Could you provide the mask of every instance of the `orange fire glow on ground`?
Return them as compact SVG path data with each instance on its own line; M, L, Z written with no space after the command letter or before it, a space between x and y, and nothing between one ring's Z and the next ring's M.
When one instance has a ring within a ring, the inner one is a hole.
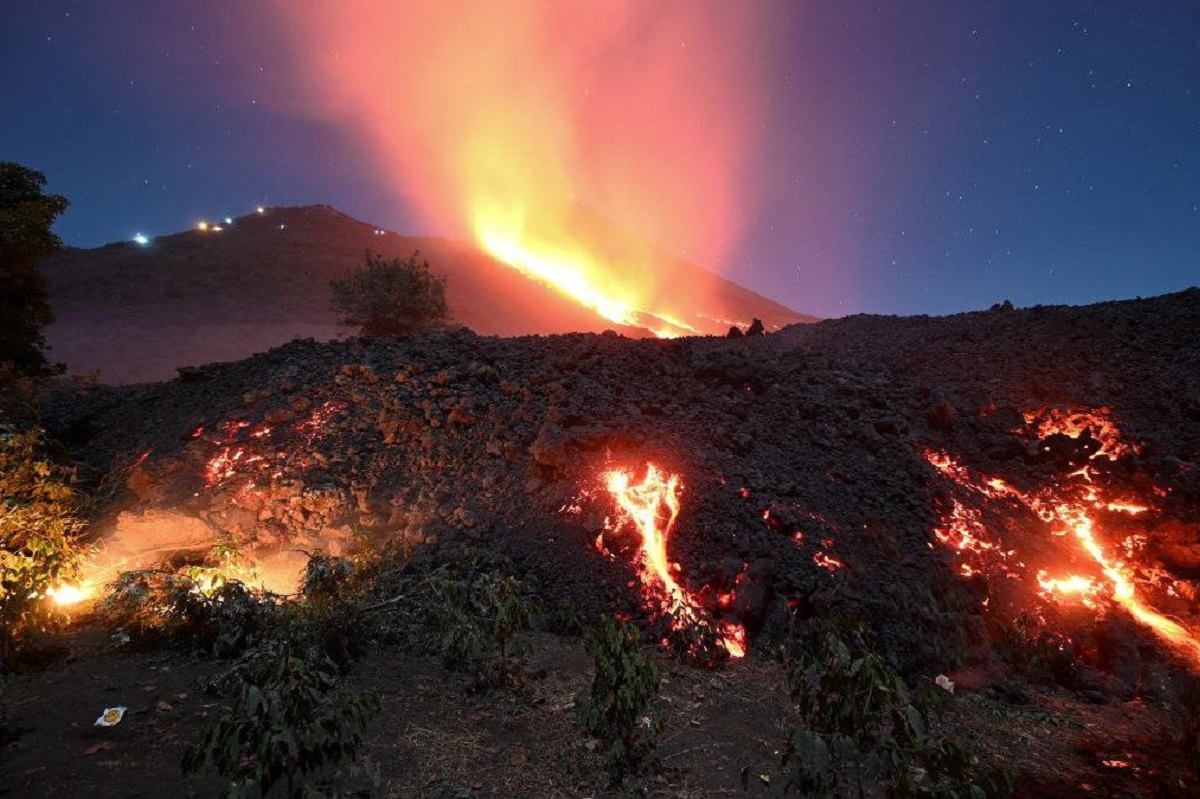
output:
M102 547L85 561L77 578L48 589L45 593L46 598L62 609L86 608L96 601L102 599L108 586L124 572L160 567L156 556L171 548L156 547L152 541L144 541L132 551L117 552ZM267 556L235 562L226 562L208 568L194 567L187 571L195 582L197 591L206 594L224 582L236 580L252 589L284 594L294 591L306 558L282 558ZM165 535L171 535L171 530L162 530Z
M621 512L620 522L631 521L641 536L641 561L639 565L643 583L648 592L665 600L665 608L676 627L696 627L707 623L706 614L699 602L678 583L673 574L680 567L668 559L667 548L680 508L679 496L680 484L678 475L664 474L654 464L647 464L645 476L637 483L632 470L612 469L604 475L606 486ZM723 622L717 631L719 641L731 658L742 658L745 654L745 633L742 627L732 622Z
M1138 536L1128 536L1117 546L1105 545L1097 535L1102 514L1134 516L1150 511L1150 507L1127 497L1110 498L1093 480L1091 461L1117 458L1136 449L1121 440L1112 412L1102 409L1094 413L1083 411L1050 411L1026 414L1027 430L1041 440L1057 434L1075 439L1087 436L1094 440L1089 463L1063 476L1058 482L1026 493L998 478L975 475L946 452L926 450L925 459L968 496L975 497L974 508L955 496L942 511L942 523L934 532L937 540L958 553L963 575L979 573L1035 582L1039 594L1048 601L1087 607L1102 613L1114 605L1121 608L1194 666L1200 669L1200 642L1194 632L1150 606L1139 588L1139 568L1132 558L1121 558L1116 552L1136 553L1141 542ZM1086 564L1086 574L1047 563L1034 572L1024 561L1026 556L996 539L983 521L982 507L1005 502L1022 507L1040 519L1066 550L1064 561Z
M156 568L165 555L187 551L201 556L215 547L215 532L194 520L172 512L156 516L153 524L120 526L87 555L77 579L48 589L45 596L61 608L79 607L99 598L106 586L125 571ZM254 425L240 418L222 422L209 431L202 425L192 432L190 439L215 447L216 452L208 457L203 467L204 490L227 490L243 496L260 489L260 484L283 476L285 456L272 441L276 428L267 424ZM250 587L283 594L293 591L308 559L292 550L259 552L237 562L223 562L218 570L221 580L239 580ZM291 424L293 430L310 445L326 434L330 422L345 410L347 404L328 400ZM197 582L206 591L204 577ZM137 463L142 463L150 453L145 453Z

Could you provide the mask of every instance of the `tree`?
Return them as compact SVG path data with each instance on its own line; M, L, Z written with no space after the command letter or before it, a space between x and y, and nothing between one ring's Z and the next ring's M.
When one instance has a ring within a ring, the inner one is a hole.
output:
M0 363L10 361L21 371L34 373L47 371L42 329L53 321L46 280L36 267L38 262L62 249L63 243L51 230L52 223L70 204L64 196L43 193L47 178L39 171L8 161L0 163L0 287Z
M368 252L366 256L367 265L344 280L331 281L333 310L342 316L341 323L360 326L363 335L396 335L440 327L448 321L449 311L445 296L445 279L431 274L428 261L419 261L417 251L407 261L397 258L390 260Z

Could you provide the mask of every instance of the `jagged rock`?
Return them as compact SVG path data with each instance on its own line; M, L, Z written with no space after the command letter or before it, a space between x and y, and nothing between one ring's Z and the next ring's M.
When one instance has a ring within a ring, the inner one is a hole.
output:
M1145 561L1177 578L1174 597L1148 591L1166 614L1190 614L1200 570L1194 532L1200 516L1200 425L1180 397L1200 397L1200 351L1179 345L1200 325L1200 292L1160 299L1076 309L1034 309L928 318L849 317L737 342L714 338L666 342L585 335L502 340L445 333L349 342L297 342L242 362L205 366L205 381L60 392L46 410L55 430L85 418L92 429L71 454L103 471L114 461L151 454L129 474L119 508L187 509L281 547L323 540L331 529L365 521L381 539L414 545L468 543L511 564L554 599L574 599L596 611L638 603L631 531L604 533L614 557L604 557L593 545L598 533L618 517L602 473L618 465L640 473L649 461L682 477L681 511L668 550L682 584L727 591L745 561L770 560L774 568L742 579L734 616L771 634L790 601L800 617L830 614L869 619L879 646L908 672L949 671L964 639L971 659L990 658L980 639L980 604L1018 582L961 576L933 534L955 494L921 455L926 448L947 452L976 474L996 474L1025 492L1084 462L1097 482L1155 504L1147 515L1102 519L1106 547L1132 533L1146 536ZM1118 463L1094 458L1095 438L1048 437L1023 458L1023 418L1043 401L1110 406L1142 449ZM1037 518L1003 507L982 521L1001 536L1032 535ZM1039 554L1067 559L1065 539L1037 530ZM846 567L828 572L813 561L824 540ZM1094 613L1063 622L1086 627ZM1122 654L1108 668L1125 670Z
M201 367L189 366L177 367L177 376L176 380L181 383L199 383L211 379L211 374L208 370Z
M956 419L956 415L953 406L944 401L939 403L927 412L926 417L927 424L933 429L943 433L947 433L953 430Z

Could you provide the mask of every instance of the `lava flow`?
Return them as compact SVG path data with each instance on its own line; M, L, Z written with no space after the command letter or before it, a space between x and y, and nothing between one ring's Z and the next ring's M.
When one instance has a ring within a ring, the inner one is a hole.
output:
M1114 421L1105 408L1095 412L1073 411L1050 411L1026 414L1027 431L1044 443L1051 436L1064 436L1084 444L1084 463L1051 484L1026 492L996 477L977 476L944 451L926 450L925 459L975 501L975 508L953 496L942 512L942 525L934 531L938 541L959 553L961 572L968 577L976 573L1006 577L1029 583L1045 600L1103 611L1116 604L1200 669L1200 642L1193 632L1150 606L1139 589L1139 570L1132 558L1145 541L1140 535L1127 535L1119 546L1106 546L1097 536L1098 521L1107 513L1133 517L1150 511L1150 507L1124 497L1112 498L1092 477L1098 459L1114 459L1136 449L1121 441ZM1041 568L1032 568L1025 562L1034 558L1033 552L1020 552L990 532L982 513L989 503L1014 503L1033 513L1067 549L1065 560L1087 563L1086 573L1053 574L1064 570L1052 564L1038 564Z
M564 293L609 321L633 327L644 327L660 338L672 338L700 333L697 329L661 310L652 310L635 305L638 301L626 296L621 287L604 285L613 281L594 263L596 259L572 241L559 246L536 245L520 239L529 237L501 231L492 218L481 220L475 233L482 247L499 260L536 280Z
M678 475L663 475L655 465L647 463L645 477L637 484L631 471L621 469L610 470L605 476L607 488L616 501L623 515L621 521L628 520L633 522L641 536L641 578L650 595L660 594L666 601L666 610L675 629L707 625L706 614L699 603L673 577L672 573L680 568L668 560L667 547L680 507L678 492L680 488ZM731 658L739 658L745 655L745 630L737 623L725 622L717 630L718 640Z

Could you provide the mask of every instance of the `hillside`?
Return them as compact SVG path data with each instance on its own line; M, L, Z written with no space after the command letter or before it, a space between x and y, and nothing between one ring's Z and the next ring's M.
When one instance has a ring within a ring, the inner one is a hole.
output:
M329 308L329 282L361 266L367 250L389 257L406 257L419 250L436 274L445 275L453 320L484 336L604 331L617 326L560 294L533 281L466 243L431 237L408 237L380 230L326 206L272 209L238 218L219 232L194 230L156 238L148 247L121 242L90 250L73 249L43 264L57 321L46 333L53 360L66 362L72 374L99 370L103 381L121 383L172 378L177 367L242 358L296 338L326 340L348 334ZM708 285L713 304L704 310L713 317L743 320L760 317L769 329L811 319L695 266L665 260L666 284ZM636 327L619 330L629 336L649 335ZM726 330L711 324L705 332L722 333Z
M838 620L859 621L880 656L919 688L946 674L958 685L943 725L977 752L982 767L1012 766L1020 796L1196 796L1194 718L1184 710L1200 696L1200 540L1200 350L1186 343L1200 324L1200 289L1157 298L1075 307L998 308L943 318L849 317L742 339L634 340L611 334L499 338L449 331L401 339L295 342L240 362L210 366L186 380L134 386L65 386L46 410L51 433L98 476L124 464L126 480L101 524L97 568L116 569L203 558L215 542L234 543L263 570L296 573L308 554L390 546L437 563L500 562L544 602L587 619L614 612L633 618L676 655L662 704L670 716L660 769L634 786L656 796L736 794L739 772L770 773L792 721L779 654ZM590 666L568 624L553 641L540 638L529 693L468 699L463 682L397 646L373 645L357 673L385 699L369 745L394 795L597 795L603 788L598 757L571 720L572 697L586 688ZM99 704L87 679L29 678L12 688L10 727L26 731L5 778L38 796L103 782L99 795L124 795L125 783L171 779L181 745L209 707L183 677L131 677L133 658L81 637L71 675L97 668L138 713L112 737L57 732ZM612 470L650 479L649 463L680 479L677 522L661 531L669 570L651 571L644 537L621 519ZM662 612L666 573L697 622L683 626ZM78 750L110 743L123 753L108 760L79 759ZM39 714L38 695L59 696L51 719ZM169 669L191 675L199 666L179 655ZM470 756L458 758L448 741L470 741ZM710 673L692 663L701 645L709 657ZM151 744L148 772L133 754Z

